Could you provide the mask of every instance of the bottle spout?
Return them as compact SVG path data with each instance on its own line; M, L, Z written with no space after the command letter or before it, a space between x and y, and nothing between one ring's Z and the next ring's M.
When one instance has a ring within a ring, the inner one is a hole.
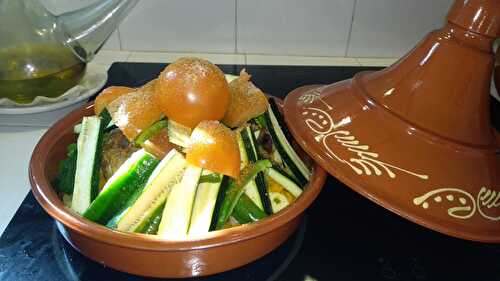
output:
M124 19L137 3L140 0L102 0L83 8L62 14L57 17L57 23L62 26L65 34L63 40L65 45L70 46L78 57L83 61L90 62L93 58L120 23Z

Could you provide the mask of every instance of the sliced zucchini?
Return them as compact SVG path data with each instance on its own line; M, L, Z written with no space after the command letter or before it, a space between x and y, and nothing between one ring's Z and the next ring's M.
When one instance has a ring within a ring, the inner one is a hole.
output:
M102 137L103 129L101 125L101 119L96 116L92 116L88 117L84 117L82 123L82 129L77 141L77 155L75 175L73 194L71 206L71 209L80 214L84 213L98 193L99 183L99 173L101 157L102 141Z
M252 186L251 182L249 188L249 193L246 194L253 200L255 199L251 197L256 197L255 192L257 193L260 199L260 202L256 202L257 206L262 206L262 210L263 210L268 214L272 214L272 208L267 189L267 185L265 181L263 173L259 173L254 180L257 192L252 189ZM250 163L254 163L259 160L259 156L257 150L255 138L251 129L250 126L246 126L241 133L241 137L243 141L245 148L246 153Z
M79 123L75 125L73 129L74 133L76 134L80 134L80 133L82 129L82 123Z
M264 116L266 126L279 153L285 164L291 171L301 186L305 186L309 179L311 173L305 164L294 150L290 143L291 137L287 129L276 104L273 99L269 99L270 107ZM261 121L258 123L265 123Z
M172 143L185 148L189 145L189 142L191 133L191 129L176 122L169 119L167 127L168 131L169 141Z
M257 174L264 171L272 166L271 162L268 160L258 160L255 164L251 164L246 167L243 171L238 182L232 179L229 180L228 185L224 190L224 195L220 197L222 198L222 202L218 206L217 214L216 229L222 229L225 225L232 213L235 207L241 196L244 192L245 187L250 181L254 180Z
M77 156L77 144L73 143L68 145L67 152L67 158L61 161L59 165L58 173L55 180L55 185L58 190L63 193L67 194L71 194L73 193L75 177L76 170ZM68 205L71 206L71 203Z
M119 231L138 232L144 228L153 217L158 208L166 203L165 201L174 185L180 182L187 163L186 162L183 155L174 149L169 152L161 161L152 173L148 180L146 186L138 198L118 221L116 227Z
M253 201L256 206L262 210L264 210L264 206L263 208L261 197L259 193L259 190L255 181L256 180L251 180L245 187L245 194Z
M208 182L206 181L198 185L194 202L188 234L190 236L196 236L201 235L209 231L215 206L219 191L222 181L222 176L220 176L217 182ZM203 170L202 177L206 177L214 173L208 170Z
M222 211L222 205L225 204L226 194L229 187L229 183L233 181L230 177L225 176L222 180L221 186L220 186L216 201L212 218L209 231L213 231L217 229L217 226L218 220Z
M104 129L105 132L110 130L111 129L116 127L113 122L109 113L107 110L108 109L104 109L99 116L100 117L103 124L106 125ZM80 134L82 127L82 123L78 123L80 124L76 124L73 129L75 134Z
M144 187L151 174L159 162L154 156L142 149L133 153L118 169L105 184L102 190L97 197L83 214L84 217L92 221L102 224L106 224L114 217L124 210L131 202L131 198L137 195Z
M114 124L112 120L112 118L108 110L106 109L104 109L99 115L99 116L102 120L104 125L106 126L105 128L107 129L113 126L114 126Z
M240 166L240 170L244 168L248 163L248 157L245 148L245 146L241 137L241 132L237 134L236 133L240 154L240 159L241 163Z
M296 198L300 196L303 190L291 179L281 172L275 168L271 168L266 171L267 175L282 186Z
M264 209L262 203L259 192L254 180L251 180L245 187L245 194L262 210ZM242 138L242 134L246 134L246 128L239 134L237 134L237 138L240 152L241 165L240 169L243 169L249 162L249 157L248 157L244 142ZM252 161L252 163L254 162L256 161Z
M288 206L290 204L286 196L278 192L270 192L271 201L273 209L273 212L276 213Z
M230 74L225 74L225 76L227 83L229 83L234 80L238 78L239 78L239 76Z
M140 225L138 227L136 232L139 233L149 234L156 235L158 230L159 225L161 221L163 210L164 210L165 202L159 206L158 207L158 208L154 210L152 215Z
M166 202L162 217L157 234L164 238L174 240L185 239L187 235L195 196L199 180L202 170L201 168L188 164L180 183L173 186Z

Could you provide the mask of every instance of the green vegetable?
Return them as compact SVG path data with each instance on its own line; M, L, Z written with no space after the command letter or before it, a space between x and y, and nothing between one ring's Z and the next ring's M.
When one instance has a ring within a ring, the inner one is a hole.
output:
M157 234L158 228L161 221L163 210L164 210L165 202L164 202L156 208L151 215L138 226L135 232L139 233L150 234Z
M106 224L112 218L118 214L131 202L130 198L136 197L136 192L143 189L146 182L159 161L150 154L141 149L140 151L134 152L130 158L126 160L106 183L102 191L83 214L84 217L92 221L102 224Z
M168 132L169 142L170 142L184 148L189 146L190 137L191 133L191 129L169 119L168 122L167 128Z
M67 152L67 158L61 161L59 165L59 169L55 181L54 185L59 191L67 194L71 194L73 193L75 174L76 170L77 152L77 147L75 143L68 145Z
M258 221L268 216L267 214L258 207L246 194L242 194L242 195L235 207L232 215L240 224L244 224Z
M169 121L165 120L159 120L152 125L147 129L140 133L138 137L134 140L137 145L142 145L143 143L161 130L167 127Z
M75 173L73 194L71 208L76 212L81 214L86 210L98 193L100 176L100 169L102 150L102 144L104 124L99 117L95 116L83 117L81 132L78 137L77 144L77 156Z
M270 195L273 208L273 212L276 213L288 206L290 205L290 203L286 197L286 196L281 193L277 192L270 192Z
M100 114L99 116L104 124L105 124L106 128L107 128L113 125L112 117L107 109L104 109Z
M183 175L187 163L182 154L173 149L166 155L156 167L149 179L144 190L140 190L140 195L136 201L131 197L134 202L128 208L124 210L125 215L119 215L120 217L116 224L117 230L132 232L138 232L146 222L150 220L160 205L164 205L168 197L173 186L179 183Z
M251 196L253 192L247 193L256 204L263 210L268 214L272 214L272 208L267 189L267 185L263 173L258 173L254 181L255 184L250 184L247 188L247 190L252 190L252 185L256 186L258 196L260 200L256 202ZM254 163L260 159L259 155L257 151L256 143L254 135L249 125L240 133L245 147L246 154L250 163Z
M223 176L218 175L217 179L219 181L211 182L200 182L197 188L196 195L194 201L188 234L188 235L193 236L198 236L208 232L209 231L218 195L220 188L222 182ZM203 170L202 177L207 176L213 175L217 175L212 172L208 170Z
M214 208L214 210L211 221L209 231L213 231L216 230L218 220L222 205L225 200L225 195L226 195L229 184L232 180L230 180L231 178L226 176L222 178L221 186L220 186L216 201Z
M202 183L220 183L222 180L222 175L215 173L209 173L207 174L202 174L199 181L200 185Z
M258 173L264 171L272 166L271 162L268 160L258 160L254 165L249 165L244 169L240 178L239 182L237 182L232 179L229 182L229 184L225 192L224 198L222 202L218 211L218 216L216 225L216 229L222 229L231 215L237 203L241 196L244 192L244 188L250 181L254 180Z
M273 167L269 169L266 171L267 175L282 186L295 197L299 197L301 195L302 191L302 190L298 184L291 178L287 176L287 174L282 171L278 168L273 166Z
M195 197L198 185L199 179L201 175L202 169L193 165L188 164L180 183L174 185L166 202L158 232L161 237L174 240L183 239L187 236Z
M291 171L296 180L299 182L300 186L305 186L309 180L310 172L308 168L294 150L290 143L292 138L286 127L283 119L274 100L269 98L270 107L266 113L257 119L258 124L264 123L271 136L274 144L280 156L284 163Z

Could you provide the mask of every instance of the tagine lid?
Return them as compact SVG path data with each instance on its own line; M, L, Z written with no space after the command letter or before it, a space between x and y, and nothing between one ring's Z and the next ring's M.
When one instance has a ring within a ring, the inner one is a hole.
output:
M382 206L418 224L452 236L475 241L500 243L500 134L491 126L489 111L489 88L494 59L491 50L491 46L500 29L500 1L490 0L458 0L450 11L447 24L441 29L432 32L408 54L393 65L381 71L359 73L354 78L329 85L311 85L296 89L287 96L284 106L284 117L291 133L306 152L331 174L356 191ZM481 14L478 18L489 24L490 28L483 30L480 25L470 23L464 16Z

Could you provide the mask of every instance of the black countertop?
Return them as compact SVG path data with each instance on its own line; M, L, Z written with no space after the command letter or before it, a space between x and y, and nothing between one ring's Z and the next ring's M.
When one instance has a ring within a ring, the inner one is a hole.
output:
M396 280L407 281L416 280L492 281L500 280L500 245L476 243L446 236L410 222L376 205L342 184L333 177L329 177L320 195L307 211L306 218L298 230L287 242L271 253L255 262L238 269L212 276L193 280L354 280ZM0 239L0 280L51 280L150 280L145 278L118 272L87 259L74 250L60 235L54 222L41 208L30 193ZM345 67L265 66L244 66L252 75L252 80L267 93L281 97L299 85L329 83L351 77L357 72L375 68ZM165 64L116 63L110 68L108 85L138 86L157 76ZM492 117L499 129L500 104L492 99ZM223 72L237 74L243 66L222 65Z

